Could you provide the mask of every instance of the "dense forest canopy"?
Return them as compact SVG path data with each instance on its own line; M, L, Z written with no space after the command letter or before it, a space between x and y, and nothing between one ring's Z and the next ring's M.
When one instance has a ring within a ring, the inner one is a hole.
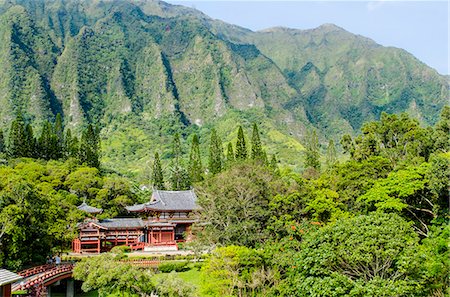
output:
M341 140L349 159L316 166L315 144L306 145L309 165L301 174L269 161L260 138L263 133L255 123L251 134L238 127L238 140L225 150L216 131L211 132L208 162L201 162L198 136L192 136L189 158L180 156L180 136L173 136L170 164L162 166L157 154L153 161L155 171L148 183L158 188L177 189L194 185L202 208L200 225L194 228L196 243L213 251L201 269L205 284L200 290L204 296L309 296L381 296L439 296L448 290L446 279L449 272L448 225L450 160L449 147L450 108L445 107L436 126L424 128L405 114L397 115L382 114L381 121L366 123L358 137L344 136ZM100 217L113 217L124 213L124 206L146 201L151 193L139 189L128 179L103 168L87 167L88 160L62 154L58 160L46 160L41 155L34 158L15 158L7 152L15 147L6 145L3 164L0 168L1 181L0 188L0 260L3 266L14 269L43 261L46 253L67 248L76 234L76 224L87 216L75 207L85 201L106 211ZM316 141L312 132L311 141ZM79 276L88 279L89 275Z

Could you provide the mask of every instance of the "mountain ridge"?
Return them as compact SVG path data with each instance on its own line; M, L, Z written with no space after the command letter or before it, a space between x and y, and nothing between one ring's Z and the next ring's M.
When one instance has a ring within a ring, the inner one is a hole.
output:
M445 102L449 81L404 51L384 47L367 38L355 35L337 26L328 24L309 30L279 29L269 32L256 32L213 19L196 10L159 1L74 1L70 0L34 1L13 0L0 2L0 37L4 41L0 47L0 63L5 69L0 75L0 104L5 107L0 112L0 127L7 128L18 109L36 126L60 112L64 117L65 126L76 130L90 122L100 124L104 141L104 160L111 166L122 156L137 150L135 157L126 157L119 167L131 168L142 175L142 161L148 158L148 150L167 150L168 135L174 131L196 132L205 138L211 127L216 127L227 142L234 139L237 121L249 126L252 121L262 123L268 151L286 157L285 164L290 164L301 155L303 137L307 129L315 128L320 131L322 141L329 137L338 140L340 134L357 132L364 121L375 119L384 111L393 112L408 111L425 123L432 124ZM135 135L136 139L124 140L126 134Z

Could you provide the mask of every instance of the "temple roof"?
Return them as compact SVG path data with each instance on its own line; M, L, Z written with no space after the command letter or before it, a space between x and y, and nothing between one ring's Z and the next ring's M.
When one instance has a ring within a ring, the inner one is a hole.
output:
M77 206L78 209L85 212L92 214L98 214L102 212L103 210L100 208L93 207L88 205L84 202L81 205Z
M199 209L199 207L196 202L197 202L197 196L193 190L183 191L170 191L154 190L151 198L150 202L145 203L126 207L127 210L131 212L138 212L155 210L156 211L191 211Z
M105 219L94 223L97 225L107 229L111 229L130 228L140 228L144 227L144 222L139 218L116 218L114 219Z
M23 277L15 273L9 271L5 269L0 269L0 286L13 283L23 278Z

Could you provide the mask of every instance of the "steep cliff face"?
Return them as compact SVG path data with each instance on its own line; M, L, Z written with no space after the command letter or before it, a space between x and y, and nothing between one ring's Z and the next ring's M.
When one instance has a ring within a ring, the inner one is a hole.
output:
M383 47L364 37L355 35L333 25L326 25L310 30L297 30L277 28L256 32L214 20L195 10L156 1L110 1L40 0L36 1L13 0L0 2L0 127L7 128L15 114L21 111L37 128L44 119L53 119L57 112L63 114L65 126L77 130L89 122L102 126L104 162L120 168L130 168L142 173L142 164L152 150L163 150L168 146L170 134L175 131L196 132L205 137L212 126L219 129L226 141L233 140L237 123L260 122L267 131L266 139L269 152L284 155L287 163L298 158L302 149L300 143L306 127L317 127L323 136L338 139L342 133L355 133L364 121L378 118L382 111L393 112L408 111L425 123L434 123L441 108L447 102L448 86L447 80L403 50Z

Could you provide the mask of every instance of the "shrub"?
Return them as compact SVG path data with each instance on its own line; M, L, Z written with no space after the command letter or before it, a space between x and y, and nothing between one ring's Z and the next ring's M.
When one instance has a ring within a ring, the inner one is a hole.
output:
M173 271L180 272L186 271L189 270L188 263L188 262L183 261L185 262L172 262L162 263L158 266L158 270L163 273L168 273Z
M127 253L131 252L131 248L129 246L123 245L122 246L118 246L114 247L111 249L111 253L118 254Z

